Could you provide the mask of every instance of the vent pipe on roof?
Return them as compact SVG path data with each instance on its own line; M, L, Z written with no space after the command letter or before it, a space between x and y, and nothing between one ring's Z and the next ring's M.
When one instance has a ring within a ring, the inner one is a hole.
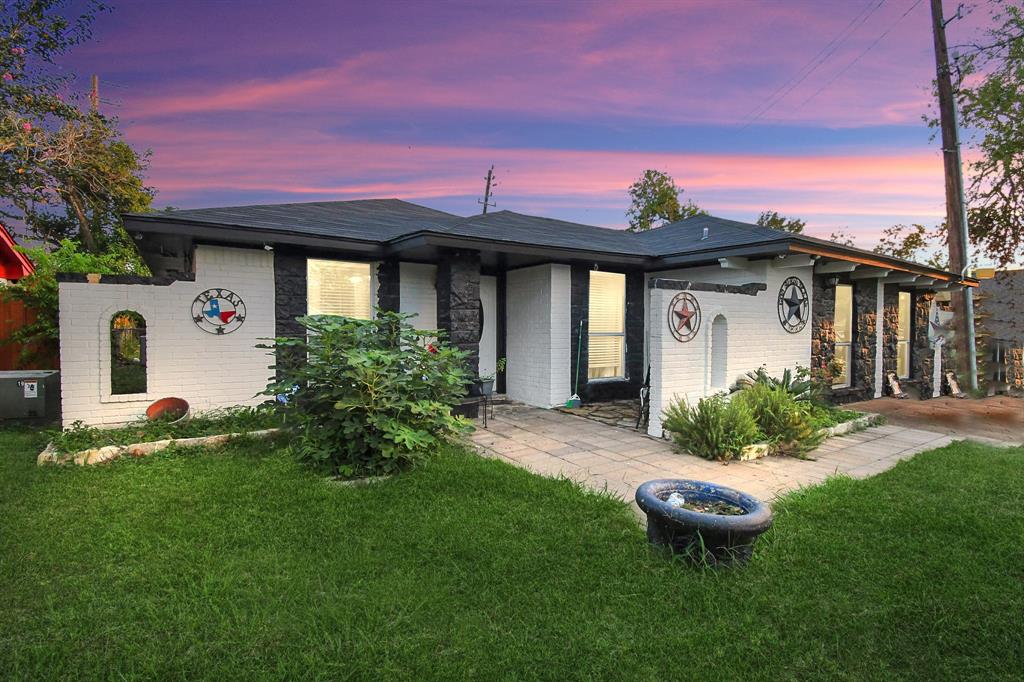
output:
M705 240L708 239L709 235L709 228L704 226L703 230L701 240Z

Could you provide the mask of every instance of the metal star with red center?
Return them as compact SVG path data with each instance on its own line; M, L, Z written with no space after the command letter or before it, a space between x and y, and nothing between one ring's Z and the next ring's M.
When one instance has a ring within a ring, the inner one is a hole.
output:
M692 331L691 324L696 312L689 307L689 302L684 299L681 310L673 310L674 315L678 318L677 325L677 331L682 332L688 332Z

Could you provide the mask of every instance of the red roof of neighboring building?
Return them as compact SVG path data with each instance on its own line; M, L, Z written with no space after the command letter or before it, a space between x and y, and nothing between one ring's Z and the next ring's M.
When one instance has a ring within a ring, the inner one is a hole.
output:
M0 225L0 279L18 280L33 273L35 268L26 256L15 249L16 243L11 235L1 223Z

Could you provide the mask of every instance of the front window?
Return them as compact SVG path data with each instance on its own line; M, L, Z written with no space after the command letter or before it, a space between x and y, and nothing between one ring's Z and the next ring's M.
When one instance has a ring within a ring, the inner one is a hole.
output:
M853 312L852 285L837 285L835 291L834 327L835 333L835 360L839 370L833 378L833 388L843 388L851 385L852 336L853 326Z
M902 378L908 378L910 374L910 342L911 320L911 294L907 292L899 292L898 298L897 345L897 377Z
M371 265L366 263L313 259L307 259L307 306L308 314L322 314L337 315L362 319L372 318Z
M590 273L589 294L589 316L588 377L592 379L625 378L625 345L624 340L625 318L625 274L593 271Z

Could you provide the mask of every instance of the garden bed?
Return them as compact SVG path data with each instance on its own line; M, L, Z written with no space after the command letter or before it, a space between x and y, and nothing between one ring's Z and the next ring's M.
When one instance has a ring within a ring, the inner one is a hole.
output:
M174 445L184 447L221 445L233 439L245 436L260 438L275 434L282 423L280 415L271 407L222 409L199 413L192 417L176 421L140 419L125 426L110 428L90 427L77 423L68 429L53 433L47 446L37 457L37 464L56 464L73 463L81 465L104 463L125 456L139 457L148 455Z

